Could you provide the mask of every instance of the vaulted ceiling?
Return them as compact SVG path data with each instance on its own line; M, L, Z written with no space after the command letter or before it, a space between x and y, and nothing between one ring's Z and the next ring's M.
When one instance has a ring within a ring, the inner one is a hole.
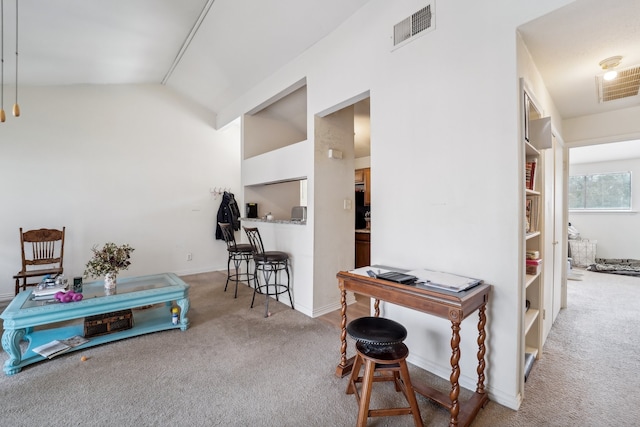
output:
M369 0L89 0L19 0L19 80L21 85L164 83L216 113L242 94L303 52L338 26ZM579 0L521 27L520 31L562 116L566 118L632 106L640 105L640 96L598 105L595 86L595 75L601 72L597 62L612 55L623 55L623 67L640 63L640 0ZM5 85L15 82L15 0L4 0L4 63Z
M18 0L18 15L19 85L36 85L165 83L214 112L218 111L237 97L299 55L342 23L368 0L151 0ZM4 0L4 66L5 84L15 83L15 18L16 0Z

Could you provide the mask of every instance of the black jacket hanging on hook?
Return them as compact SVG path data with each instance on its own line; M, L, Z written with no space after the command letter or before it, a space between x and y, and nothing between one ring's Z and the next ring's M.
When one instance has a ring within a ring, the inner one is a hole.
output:
M240 230L240 212L234 196L233 194L225 191L223 194L222 200L217 215L216 230L215 237L219 240L223 239L222 231L218 223L230 223L235 231Z

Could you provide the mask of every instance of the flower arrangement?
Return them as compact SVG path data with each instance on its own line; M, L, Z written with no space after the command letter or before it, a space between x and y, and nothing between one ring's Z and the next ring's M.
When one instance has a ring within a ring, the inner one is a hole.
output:
M100 278L110 273L116 275L119 271L128 269L131 263L130 261L131 253L135 250L130 245L126 244L118 246L114 243L108 242L100 250L95 246L92 248L93 256L88 262L84 273L84 277L90 276Z

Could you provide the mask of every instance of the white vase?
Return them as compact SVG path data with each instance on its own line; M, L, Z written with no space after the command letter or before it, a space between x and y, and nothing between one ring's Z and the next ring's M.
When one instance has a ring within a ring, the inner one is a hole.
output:
M116 287L117 277L115 273L108 273L105 275L104 282L104 287L107 294L115 293L116 289Z

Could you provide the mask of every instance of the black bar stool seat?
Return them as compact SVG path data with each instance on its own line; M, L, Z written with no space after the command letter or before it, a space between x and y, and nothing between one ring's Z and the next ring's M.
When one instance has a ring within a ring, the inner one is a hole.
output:
M407 335L407 331L405 327L399 323L390 319L378 317L361 317L350 322L347 326L347 333L357 341L364 342L375 345L389 345L403 342Z
M287 253L279 251L267 251L262 254L256 255L254 258L262 262L282 262L287 261L289 257ZM251 244L246 244L249 246L249 250L251 253L252 249Z

